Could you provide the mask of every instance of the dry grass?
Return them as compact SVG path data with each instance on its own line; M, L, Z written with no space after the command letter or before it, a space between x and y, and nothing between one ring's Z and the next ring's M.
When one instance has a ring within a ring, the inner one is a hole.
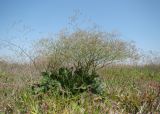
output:
M153 113L158 114L160 111L160 65L136 66L123 65L111 66L103 69L98 72L105 81L107 85L105 95L101 96L90 93L85 92L79 95L72 97L65 97L57 95L46 94L32 95L28 86L32 83L34 83L40 79L40 75L33 68L33 67L27 64L12 64L4 62L1 62L0 67L0 113L17 114L17 113L24 114L102 114L106 113L111 114L117 113L121 114L128 113L138 113L142 114Z

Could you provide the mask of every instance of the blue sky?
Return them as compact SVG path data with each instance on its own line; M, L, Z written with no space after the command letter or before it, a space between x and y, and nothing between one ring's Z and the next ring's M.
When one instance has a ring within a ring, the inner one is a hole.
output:
M81 18L85 19L90 19L97 24L101 26L103 30L110 31L118 31L122 34L122 38L128 41L132 40L136 42L137 47L144 50L148 50L159 51L160 49L160 0L0 0L0 39L10 39L10 40L14 39L14 42L18 44L21 42L24 42L22 44L28 41L35 40L39 38L47 35L50 33L56 33L68 24L68 17L72 15L76 9L83 13ZM22 31L23 28L25 28L26 32Z

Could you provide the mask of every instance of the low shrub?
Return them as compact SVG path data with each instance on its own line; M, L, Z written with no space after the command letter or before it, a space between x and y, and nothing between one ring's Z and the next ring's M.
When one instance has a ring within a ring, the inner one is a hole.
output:
M93 71L94 72L89 72L84 68L78 68L75 70L72 68L61 67L58 71L52 70L54 71L50 71L42 72L42 74L43 78L41 79L40 83L32 86L32 91L33 89L34 94L41 93L46 93L48 92L53 94L57 93L63 95L75 95L81 93L85 91L88 91L97 94L103 94L105 88L105 84L102 81L97 73Z

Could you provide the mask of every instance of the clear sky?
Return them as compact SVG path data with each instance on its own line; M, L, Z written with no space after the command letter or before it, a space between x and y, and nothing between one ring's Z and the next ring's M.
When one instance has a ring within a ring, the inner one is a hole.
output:
M74 10L78 10L83 13L83 18L90 19L103 28L103 30L110 31L115 31L113 30L119 31L122 35L123 39L127 40L132 40L136 42L136 46L144 50L149 50L160 51L160 0L0 0L0 39L16 39L15 42L20 43L21 41L25 41L24 36L27 36L26 40L31 40L39 38L44 36L50 33L55 33L68 24L68 17L73 15ZM22 28L26 30L24 33L22 30Z

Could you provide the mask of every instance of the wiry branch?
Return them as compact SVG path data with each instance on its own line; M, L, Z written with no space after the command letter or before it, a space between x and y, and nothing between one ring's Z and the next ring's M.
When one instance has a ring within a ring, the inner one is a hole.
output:
M39 70L36 64L34 59L21 47L11 42L4 40L1 39L1 41L6 43L19 49L25 56L29 58L29 59L32 63L36 69L36 70L40 71Z

